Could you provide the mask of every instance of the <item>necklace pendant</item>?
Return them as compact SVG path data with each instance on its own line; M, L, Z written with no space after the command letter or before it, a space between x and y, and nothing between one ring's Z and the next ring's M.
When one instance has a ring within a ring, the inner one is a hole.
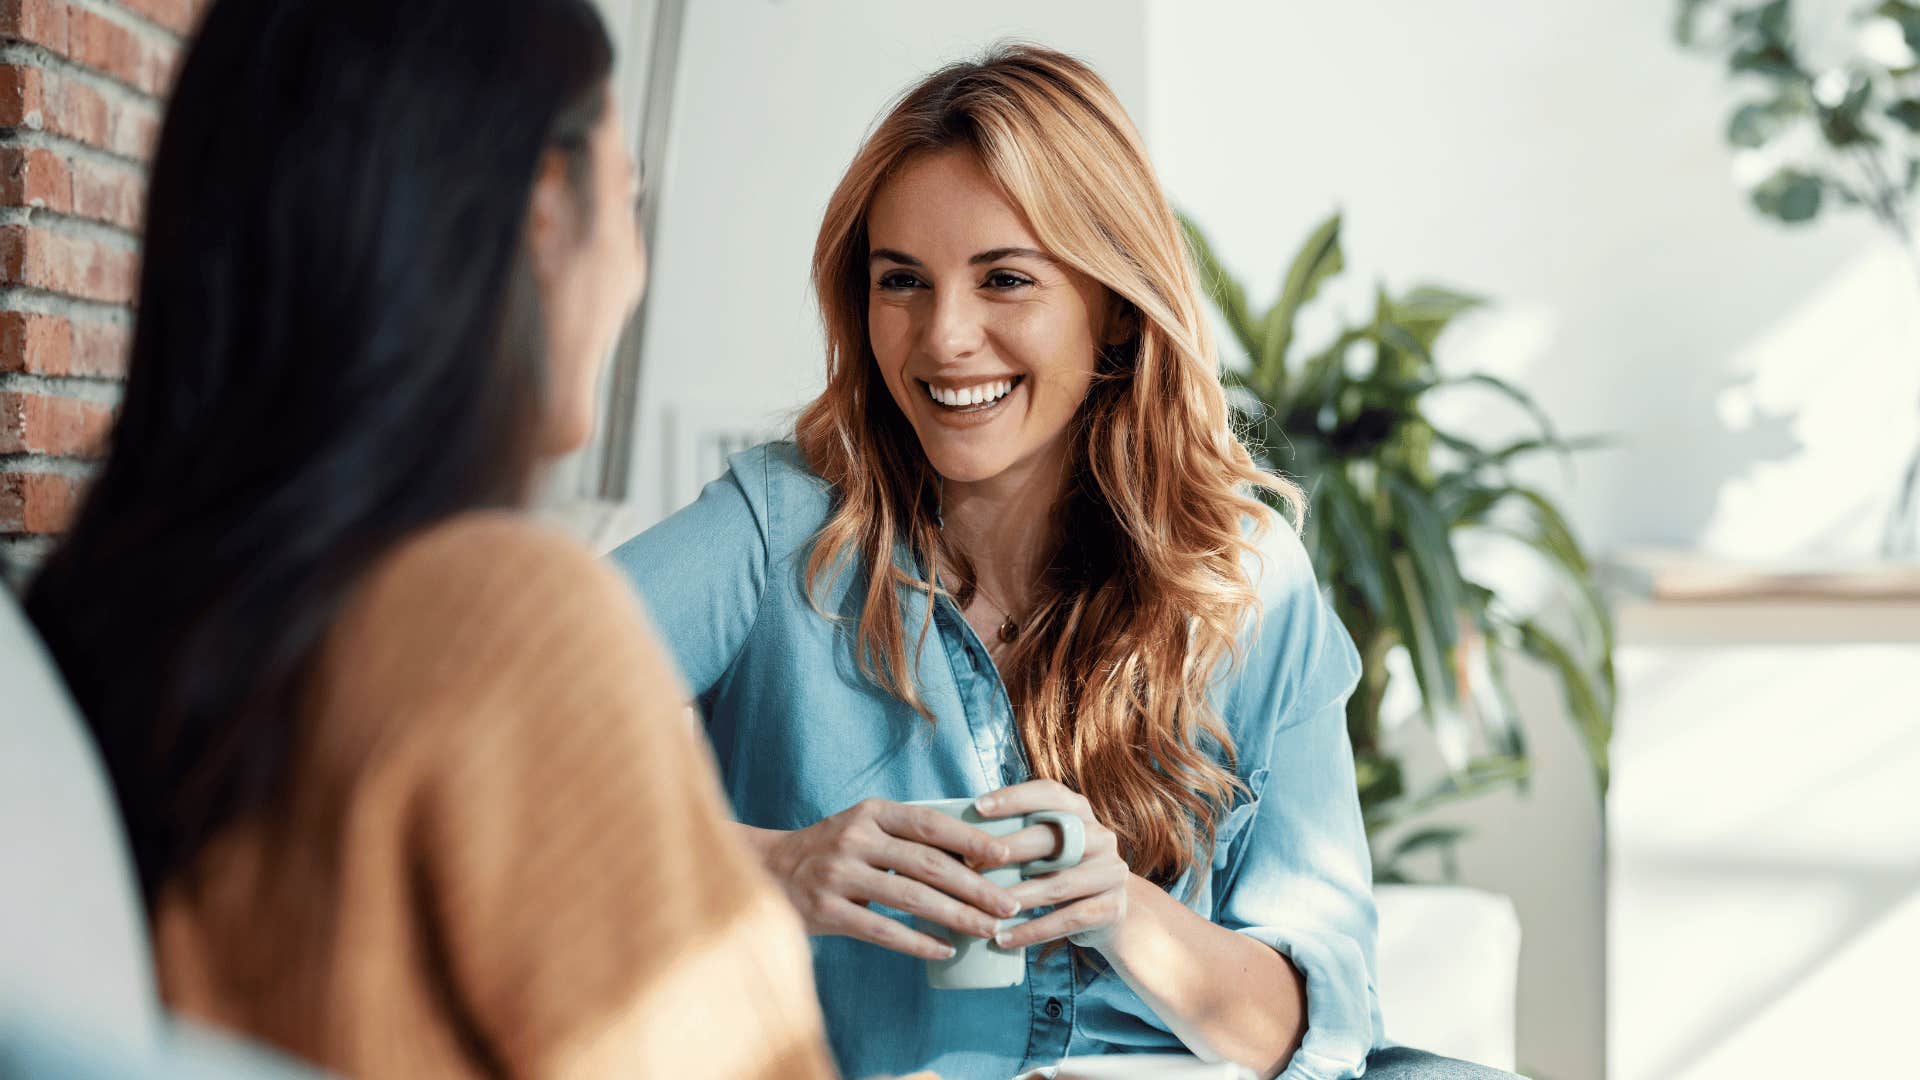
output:
M1009 615L1003 621L998 628L997 635L1001 643L1012 643L1018 635L1019 627Z

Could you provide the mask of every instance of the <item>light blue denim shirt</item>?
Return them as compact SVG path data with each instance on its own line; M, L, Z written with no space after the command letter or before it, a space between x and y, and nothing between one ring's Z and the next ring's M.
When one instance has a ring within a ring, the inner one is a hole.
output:
M931 725L857 672L851 625L837 625L810 606L803 577L811 539L830 514L830 491L785 442L741 452L695 502L619 548L611 557L635 584L706 713L719 767L738 818L751 826L800 829L868 797L905 800L978 795L1028 778L1006 691L984 647L950 599L940 598L914 676L936 722ZM1223 818L1211 864L1170 887L1202 916L1280 950L1305 977L1308 1028L1287 1080L1350 1078L1383 1040L1375 983L1375 919L1367 849L1342 706L1358 680L1359 659L1350 639L1321 597L1304 547L1277 521L1247 566L1257 577L1263 620L1247 632L1245 664L1219 681L1215 701L1238 750L1238 770L1249 791ZM1002 990L931 990L921 961L847 938L814 938L815 973L832 1049L850 1079L931 1068L947 1080L1001 1080L1068 1055L1181 1049L1166 1025L1094 952L1029 948L1026 984ZM818 595L823 609L856 617L863 593L848 574ZM926 617L926 600L915 594L903 602L907 628L916 632Z

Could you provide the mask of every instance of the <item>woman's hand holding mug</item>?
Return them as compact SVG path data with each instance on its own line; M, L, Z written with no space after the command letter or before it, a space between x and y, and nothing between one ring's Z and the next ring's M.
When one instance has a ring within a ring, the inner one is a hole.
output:
M923 959L943 960L955 952L948 943L870 909L868 903L882 904L978 939L993 938L998 920L1016 914L1021 906L1010 891L993 884L975 870L1013 861L1012 837L998 838L933 809L880 799L869 799L806 828L775 835L763 843L764 862L800 913L810 935L843 935Z
M1016 949L1065 937L1077 945L1096 949L1107 943L1128 913L1127 885L1133 874L1119 851L1116 835L1098 820L1085 797L1054 780L1035 780L1004 788L975 800L975 811L985 819L1011 818L1039 811L1064 811L1080 818L1084 832L1084 852L1076 865L1020 882L1009 890L1024 910L1050 906L1055 909L1045 916L1003 930L994 941L1004 949ZM1031 826L1001 838L1009 851L1005 863L1027 862L1052 856L1060 845L1060 833L1050 826Z

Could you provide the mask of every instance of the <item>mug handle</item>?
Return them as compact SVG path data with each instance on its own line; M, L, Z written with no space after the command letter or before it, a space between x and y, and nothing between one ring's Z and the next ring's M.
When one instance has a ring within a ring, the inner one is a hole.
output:
M1061 837L1061 850L1056 856L1027 863L1022 866L1022 878L1063 870L1077 865L1083 857L1085 840L1084 823L1078 815L1068 812L1052 810L1041 810L1024 815L1023 824L1029 826L1039 824L1051 825L1059 830Z

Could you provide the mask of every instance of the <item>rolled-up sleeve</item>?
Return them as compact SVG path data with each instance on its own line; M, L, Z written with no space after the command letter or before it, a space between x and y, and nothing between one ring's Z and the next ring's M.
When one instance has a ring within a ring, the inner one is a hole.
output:
M1287 957L1305 980L1307 1031L1282 1080L1332 1080L1359 1075L1368 1053L1382 1042L1375 964L1376 918L1371 892L1371 866L1345 718L1345 704L1357 683L1361 662L1350 637L1321 594L1304 549L1292 532L1276 522L1260 544L1263 566L1257 567L1263 616L1229 699L1243 764L1256 781L1253 801L1240 809L1250 818L1234 829L1233 848L1216 861L1213 882L1217 923L1267 944Z

